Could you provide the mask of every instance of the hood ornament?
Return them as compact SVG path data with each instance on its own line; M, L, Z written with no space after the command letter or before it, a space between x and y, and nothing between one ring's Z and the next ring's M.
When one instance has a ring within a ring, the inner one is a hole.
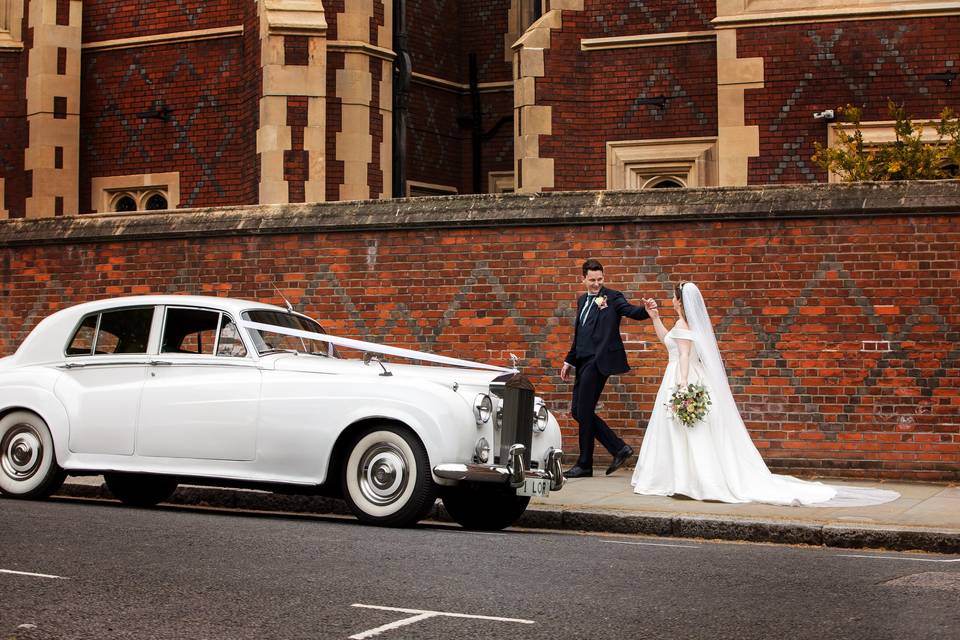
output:
M509 358L510 366L512 369L519 370L519 365L520 359L516 354L510 353Z

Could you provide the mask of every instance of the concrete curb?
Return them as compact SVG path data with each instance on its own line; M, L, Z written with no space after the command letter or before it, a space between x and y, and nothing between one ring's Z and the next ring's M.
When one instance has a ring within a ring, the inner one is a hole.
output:
M580 507L555 507L532 504L515 525L522 528L636 534L670 537L810 545L852 549L882 549L960 554L960 531L903 527L892 525L852 525L783 520L649 512L642 513L612 510L591 510ZM180 486L168 504L278 512L347 515L351 513L343 500L319 496L286 495L256 491ZM67 483L56 496L114 500L104 485L76 484ZM445 522L452 521L439 502L427 519Z

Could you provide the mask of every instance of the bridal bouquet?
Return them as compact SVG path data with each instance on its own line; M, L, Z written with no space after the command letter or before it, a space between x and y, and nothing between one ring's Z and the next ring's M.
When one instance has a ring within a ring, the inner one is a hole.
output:
M686 427L692 427L703 419L712 404L708 390L701 384L689 384L684 387L678 386L677 390L673 392L667 405L673 415Z

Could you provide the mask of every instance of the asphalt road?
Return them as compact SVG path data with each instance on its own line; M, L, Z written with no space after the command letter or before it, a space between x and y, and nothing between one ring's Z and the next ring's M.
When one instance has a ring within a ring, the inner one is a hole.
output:
M106 503L60 500L44 502L0 501L0 639L97 638L283 639L298 638L456 639L461 638L739 638L958 638L960 627L960 557L618 536L516 531L484 535L437 524L404 530L369 528L347 519L166 508L130 509Z

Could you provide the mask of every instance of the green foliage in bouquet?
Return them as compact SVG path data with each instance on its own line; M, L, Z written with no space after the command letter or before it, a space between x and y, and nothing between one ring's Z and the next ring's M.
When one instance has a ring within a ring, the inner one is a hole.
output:
M667 405L674 417L687 427L692 427L703 419L712 404L708 390L701 384L689 384L684 387L679 387L671 396Z

